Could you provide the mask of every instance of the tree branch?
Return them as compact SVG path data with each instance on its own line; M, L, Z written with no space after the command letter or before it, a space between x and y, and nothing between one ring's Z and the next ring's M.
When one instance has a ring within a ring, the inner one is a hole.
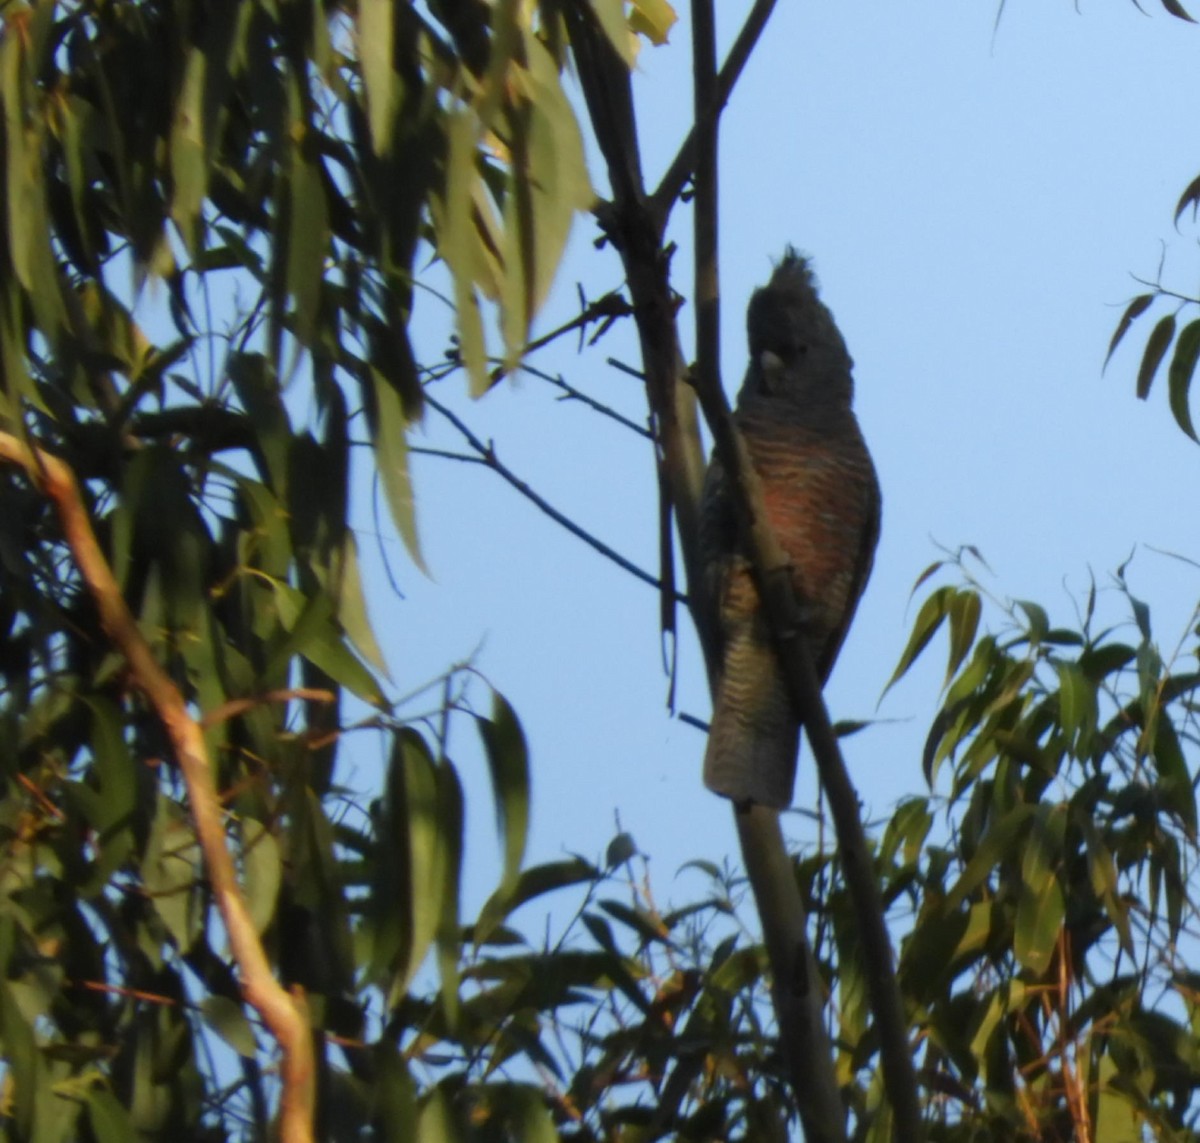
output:
M466 461L476 461L489 467L546 515L637 579L659 590L664 587L660 581L587 531L547 501L499 460L492 445L483 443L457 415L426 392L425 402L451 423L477 454L477 458L450 454L435 454ZM676 594L675 599L686 604L686 597Z
M757 0L717 77L715 92L701 108L695 123L652 196L653 209L661 217L665 217L671 210L696 166L698 139L706 124L717 121L729 98L774 9L776 0Z
M614 199L599 214L607 236L622 259L639 335L645 385L658 447L656 453L665 503L676 515L687 575L692 615L713 678L718 644L710 607L703 597L703 576L699 547L699 512L705 465L693 388L683 382L686 376L676 321L676 299L669 282L670 252L663 248L664 208L647 198L638 162L628 159L638 149L633 123L608 113L613 101L626 108L630 76L608 44L589 21L582 6L571 6L566 13L581 83L600 150L607 160ZM823 1004L805 934L806 919L776 815L759 809L737 819L743 854L753 886L776 985L776 1008L797 1102L812 1143L840 1143L845 1137L845 1120L823 1019ZM710 218L708 306L697 322L711 339L716 328L715 206L705 201ZM715 125L720 105L698 118L692 137L707 123L715 172ZM705 347L706 369L715 376L718 339ZM712 106L710 87L697 92L697 108ZM699 49L711 60L711 12L700 16L709 25L709 47ZM772 5L759 3L754 12L763 22ZM752 43L755 37L743 33L739 43ZM711 61L701 69L711 74ZM664 569L671 557L664 551Z
M809 1143L841 1143L846 1137L845 1114L832 1064L833 1054L824 1023L824 998L818 966L808 938L806 913L780 827L778 811L762 807L735 807L733 812L743 858L756 903L773 978L772 993L787 1062L805 1135ZM718 132L721 104L717 98L715 24L712 0L692 0L694 111L695 200L694 205L696 344L695 383L701 392L721 393L718 222ZM715 667L715 647L708 656L711 669Z
M28 446L9 433L0 432L0 459L23 468L34 485L46 495L56 510L67 546L94 601L103 630L128 663L132 679L157 714L171 743L187 789L192 819L213 892L239 972L246 1001L257 1011L283 1052L279 1131L284 1143L308 1143L312 1140L315 1079L312 1041L306 1007L301 994L290 995L275 979L239 886L222 819L222 811L203 732L189 712L182 695L155 658L127 606L95 535L73 473L63 461L42 449Z
M746 524L746 541L761 600L791 697L801 718L834 819L840 858L856 916L870 1002L879 1037L885 1088L894 1114L894 1139L918 1143L924 1136L905 1013L895 976L889 932L860 815L858 797L848 774L821 694L821 687L804 630L802 602L795 596L789 562L772 530L763 506L762 488L743 439L735 428L723 390L700 390L700 399L740 517Z

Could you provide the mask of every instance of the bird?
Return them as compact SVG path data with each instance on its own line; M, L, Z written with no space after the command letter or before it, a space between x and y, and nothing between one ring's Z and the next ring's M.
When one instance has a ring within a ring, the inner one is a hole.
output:
M789 246L766 285L754 291L747 309L748 367L732 415L761 483L766 516L788 560L793 588L801 602L803 625L822 687L828 679L871 571L880 530L881 494L876 471L853 410L853 361L829 308L821 301L810 260ZM705 473L699 525L700 566L715 622L717 644L713 710L703 768L705 786L742 807L755 804L784 810L793 800L801 721L787 687L764 614L726 474L715 454Z

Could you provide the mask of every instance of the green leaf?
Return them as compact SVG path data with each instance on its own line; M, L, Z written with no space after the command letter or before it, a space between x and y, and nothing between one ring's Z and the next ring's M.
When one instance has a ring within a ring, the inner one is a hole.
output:
M366 597L364 595L356 542L353 532L347 531L345 535L338 579L338 618L348 637L364 660L385 678L389 677L386 664L369 619Z
M382 373L371 367L368 371L372 384L373 399L368 408L378 472L393 519L411 557L422 573L429 574L420 548L416 519L415 501L408 460L407 426L401 395Z
M1036 975L1041 975L1048 969L1057 944L1065 913L1065 899L1057 873L1063 859L1063 836L1066 818L1065 806L1038 805L1034 817L1033 826L1023 852L1022 863L1022 879L1014 928L1014 955L1025 968Z
M89 1124L97 1143L126 1143L138 1136L123 1104L107 1086L94 1085L88 1088L87 1101Z
M1016 855L1015 844L1034 814L1034 808L1024 803L1019 803L993 823L984 835L974 853L947 898L945 905L946 910L953 910L984 882L1001 861L1012 859Z
M436 934L442 1005L448 1028L456 1030L459 1019L459 981L460 935L459 912L465 818L462 789L453 766L444 761L438 768L438 809L437 816L442 867L441 907Z
M258 1052L258 1045L252 1028L241 1005L226 996L214 994L204 998L199 1007L205 1022L225 1043L241 1056L248 1059L255 1059Z
M1137 1102L1125 1089L1120 1071L1109 1052L1105 1052L1100 1058L1097 1081L1099 1090L1097 1104L1094 1139L1095 1143L1142 1143L1145 1137L1142 1127L1142 1119Z
M34 1133L35 1108L38 1103L43 1076L42 1058L32 1029L22 1013L6 980L0 979L0 1041L3 1045L4 1060L11 1074L6 1093L12 1100L11 1115L22 1138L32 1138ZM0 923L5 929L3 944L8 946L7 953L11 954L12 922L9 918L0 918ZM2 962L7 965L10 955L5 955Z
M291 161L288 167L288 222L286 279L288 291L296 303L294 335L306 347L312 344L317 321L325 259L328 250L329 226L325 193L315 149L314 127L302 120L296 120L292 129L300 138L290 149Z
M665 0L634 0L629 22L632 30L645 36L656 46L663 46L667 41L671 30L678 18L674 8Z
M1200 318L1188 324L1180 333L1168 374L1170 408L1178 425L1187 436L1200 443L1193 426L1188 397L1190 386L1200 354Z
M476 941L481 944L501 921L523 904L557 890L588 882L596 882L602 877L601 871L581 858L576 857L566 860L538 865L522 872L512 893L508 895L494 893L485 904L476 923Z
M1197 812L1195 792L1186 758L1183 753L1178 736L1167 712L1163 710L1156 721L1153 749L1153 755L1158 777L1157 788L1165 805L1180 819L1192 837L1197 829Z
M529 33L525 45L528 73L527 103L510 113L511 183L504 200L504 278L502 304L507 367L513 370L519 361L533 320L548 294L576 214L589 208L596 198L588 175L578 120L563 90L554 60L541 41Z
M1087 754L1096 731L1099 714L1096 686L1076 663L1058 662L1056 666L1060 685L1058 694L1060 723L1067 737L1072 751L1078 758Z
M1161 0L1162 5L1170 14L1185 21L1194 23L1194 20L1177 0Z
M241 819L241 848L243 880L247 906L256 930L261 935L267 929L275 915L282 878L282 862L278 842L274 834L261 822L249 817Z
M445 175L440 203L435 201L432 205L439 254L447 263L453 278L460 355L468 374L471 394L477 396L486 392L490 385L482 320L475 288L478 239L472 209L473 191L478 179L476 152L478 137L478 126L473 116L464 110L449 114L447 121L448 142Z
M1173 220L1178 224L1180 218L1189 206L1192 207L1194 220L1200 207L1200 176L1196 176L1188 185L1182 194L1177 204Z
M590 5L604 34L623 62L629 67L633 66L635 59L635 44L629 23L626 21L624 0L589 0Z
M374 894L373 910L376 922L376 947L373 959L377 971L391 977L387 1005L393 1009L404 997L436 936L448 940L450 927L456 929L458 874L462 845L461 795L450 767L433 759L422 737L406 727L395 734L382 813L378 826L378 879Z
M191 825L178 805L165 794L160 794L156 813L142 862L143 888L180 952L189 951L199 934L203 920L203 909L199 892L202 874L200 849Z
M200 48L194 46L189 52L182 86L175 111L175 121L171 132L170 151L172 186L171 214L190 252L194 255L200 244L197 226L207 187L207 166L205 152L203 100L208 59Z
M608 870L612 869L631 860L639 853L633 836L627 832L619 832L610 842L606 849L605 863Z
M950 643L949 656L945 679L946 683L952 678L973 646L981 613L981 603L978 594L972 590L959 590L952 598L949 609L950 633Z
M600 902L600 907L608 914L624 924L636 933L640 940L647 944L654 943L671 944L662 919L656 915L643 909L631 907L617 900L608 899Z
M393 66L394 20L395 6L393 0L360 0L358 7L358 49L365 91L372 146L377 155L383 155L391 139L394 120L401 98L399 79Z
M1176 318L1173 313L1161 319L1156 325L1149 336L1138 373L1136 391L1138 398L1144 400L1148 397L1153 380L1175 332Z
M530 805L530 780L526 740L514 710L499 692L493 691L493 706L491 719L476 718L490 771L499 832L502 844L503 861L498 893L508 895L515 890L527 843Z
M455 1113L453 1102L440 1085L431 1091L420 1108L417 1119L417 1125L414 1143L465 1143L469 1137L464 1125Z
M268 680L286 668L294 654L302 655L332 678L350 690L364 701L382 709L387 707L387 702L374 677L352 652L333 622L333 601L323 591L308 600L286 639L275 651L264 674ZM272 584L281 600L287 597L286 585Z
M416 1139L417 1110L416 1087L404 1057L395 1044L385 1038L380 1038L371 1048L371 1058L377 1078L373 1088L373 1110L380 1128L379 1139L383 1141Z
M914 624L908 642L892 675L884 689L884 695L904 675L919 656L947 617L955 593L952 587L941 587L931 594L922 605Z
M1106 367L1116 349L1132 324L1139 316L1147 310L1154 300L1155 294L1144 294L1134 298L1123 313L1111 340L1104 362L1104 367ZM1176 220L1179 220L1177 211Z

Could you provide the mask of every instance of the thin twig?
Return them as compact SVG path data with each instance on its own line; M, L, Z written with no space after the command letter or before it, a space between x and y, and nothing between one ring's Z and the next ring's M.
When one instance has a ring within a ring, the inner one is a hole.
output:
M450 422L478 455L480 462L490 468L541 511L574 535L636 578L658 590L663 590L660 581L590 533L548 502L500 461L493 446L477 437L457 415L426 392L425 402ZM686 596L677 595L678 601L687 604Z
M717 77L715 93L703 110L652 196L653 209L662 218L668 213L678 198L695 168L699 133L709 121L716 121L727 103L746 63L754 49L774 9L776 0L757 0Z
M170 740L187 789L192 820L247 1002L257 1011L279 1045L282 1055L279 1133L284 1143L308 1143L312 1140L315 1081L312 1041L303 995L290 995L275 979L237 879L204 734L172 680L160 666L132 616L95 535L72 470L61 460L42 449L28 446L9 433L0 433L0 458L24 468L30 480L51 500L75 563L94 600L103 631L127 661L131 677L156 712Z
M337 701L336 695L329 690L317 688L299 687L295 688L273 690L259 695L230 700L207 712L200 721L200 725L206 729L262 705L299 700L312 702L333 703Z
M521 352L521 360L517 368L527 370L524 358L558 339L562 336L577 329L584 329L594 321L602 322L601 329L596 336L605 331L618 318L632 315L632 309L627 301L618 293L613 291L586 305L582 312L556 328L528 343ZM490 381L494 384L503 378L509 370L502 364L495 367L490 375Z
M578 401L594 411L612 420L633 432L649 440L653 440L653 433L647 428L569 384L559 375L552 375L525 365L522 370L560 390L563 394L562 400Z

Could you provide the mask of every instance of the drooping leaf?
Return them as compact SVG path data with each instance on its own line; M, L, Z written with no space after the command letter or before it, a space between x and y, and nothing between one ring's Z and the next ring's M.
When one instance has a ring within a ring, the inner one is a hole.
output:
M372 403L368 405L378 472L393 519L410 556L421 571L429 574L420 547L417 528L415 500L408 459L407 423L400 394L387 378L372 367L368 370L371 386Z
M949 614L955 593L952 587L941 587L931 594L922 605L914 624L907 644L896 667L885 688L884 693L903 677L927 645Z
M1170 408L1178 425L1185 434L1199 443L1192 421L1189 404L1189 390L1200 353L1200 318L1187 325L1179 334L1168 374Z
M1148 340L1138 372L1136 391L1138 398L1143 400L1148 397L1154 377L1175 333L1176 317L1173 313L1162 318L1153 329Z
M365 661L383 676L387 678L387 666L369 619L366 597L364 593L356 543L353 533L348 531L345 537L345 543L338 575L339 596L337 613L339 621L355 648Z
M590 207L595 198L588 175L578 123L564 92L552 57L537 37L527 36L525 44L527 101L510 112L511 179L504 210L504 282L502 300L507 369L516 368L533 319L546 298L576 214Z
M1023 966L1036 975L1046 972L1057 945L1065 911L1065 900L1058 872L1063 856L1063 834L1066 818L1065 807L1044 804L1037 807L1022 858L1022 877L1014 931L1014 954Z
M624 0L588 0L600 26L609 42L627 66L632 67L635 61L634 38L630 24L626 21Z
M477 723L485 750L492 782L492 790L503 854L502 869L497 892L503 895L511 894L515 888L524 856L528 833L530 801L530 782L528 752L523 730L512 707L499 692L494 691L491 719L477 718Z
M1135 319L1147 310L1154 300L1155 294L1143 294L1134 298L1123 313L1110 342L1104 363L1105 368L1116 349Z
M392 136L393 125L400 99L399 80L394 68L392 54L394 39L395 6L392 0L360 0L358 7L358 48L365 90L372 145L377 155L383 154Z

